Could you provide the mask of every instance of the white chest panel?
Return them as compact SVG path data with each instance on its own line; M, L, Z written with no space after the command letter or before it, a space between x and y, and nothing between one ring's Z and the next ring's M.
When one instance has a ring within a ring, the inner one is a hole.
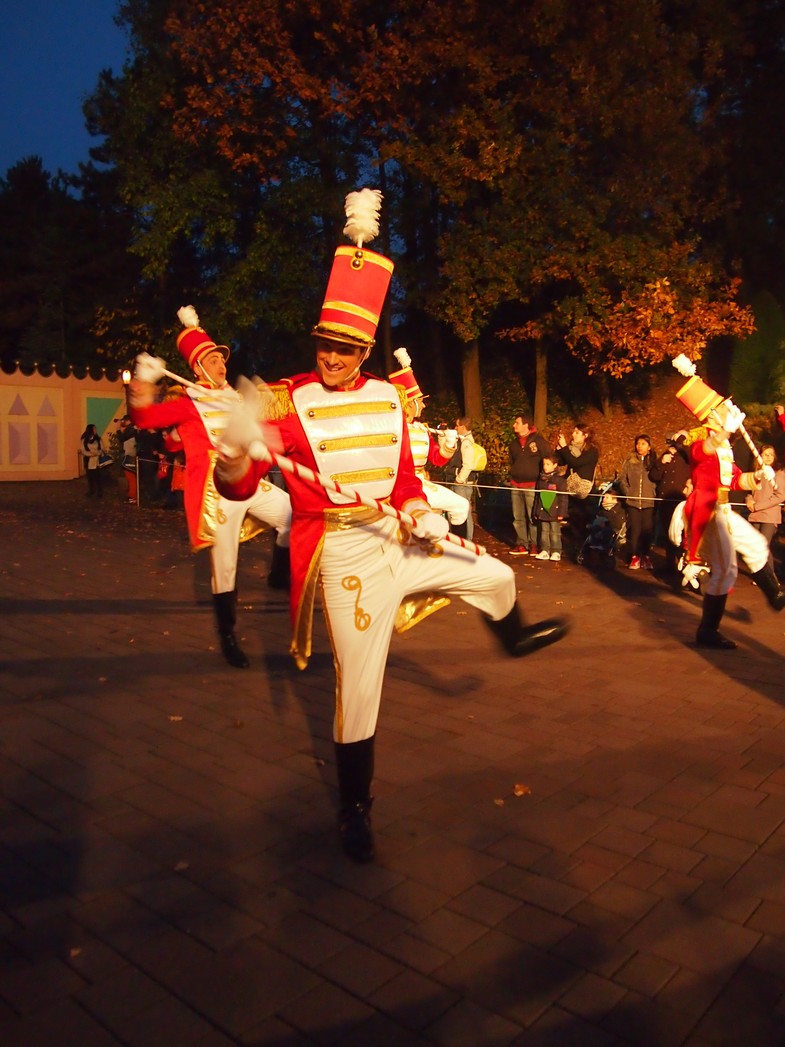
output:
M292 399L317 464L318 471L340 484L357 489L360 494L376 499L383 499L391 493L399 468L403 419L403 411L395 389L388 383L378 380L369 380L360 389L344 391L327 389L313 383L294 391ZM348 499L334 492L326 492L334 504L345 504Z
M423 423L415 422L409 424L409 436L413 461L416 470L421 470L427 465L430 446L430 439L427 429Z
M718 447L717 456L719 465L720 479L720 483L724 486L730 486L733 475L733 451L729 444L725 444Z
M197 392L189 388L187 392L199 413L211 442L215 446L225 430L232 405L239 399L239 394L232 388L228 386L218 392L213 393L206 389L202 392Z

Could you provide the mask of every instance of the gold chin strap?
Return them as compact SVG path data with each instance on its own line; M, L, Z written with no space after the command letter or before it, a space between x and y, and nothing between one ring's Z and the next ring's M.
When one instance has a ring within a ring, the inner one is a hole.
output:
M372 346L369 346L359 361L357 366L350 375L346 378L342 384L347 385L347 386L354 381L359 374L364 363L370 354Z
M201 363L197 363L194 368L194 372L197 378L202 381L207 381L212 388L216 389L221 388L206 372Z

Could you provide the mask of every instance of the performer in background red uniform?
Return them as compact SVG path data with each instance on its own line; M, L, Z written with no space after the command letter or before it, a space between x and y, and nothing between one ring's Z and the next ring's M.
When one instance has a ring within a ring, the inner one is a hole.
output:
M427 475L427 465L444 466L450 461L458 445L458 433L454 430L440 430L436 439L421 418L425 403L425 399L412 369L409 353L404 347L399 347L393 354L400 365L399 369L388 375L388 381L403 388L408 431L415 471L422 483L425 495L432 508L446 514L452 533L467 538L467 521L471 505L468 500L448 487L434 482Z
M374 500L382 501L417 518L416 537L396 520L345 495L327 491L285 471L292 502L292 651L299 667L304 668L310 653L313 603L319 586L336 668L336 688L333 730L340 801L339 830L344 851L355 861L371 861L375 852L370 819L375 733L387 655L393 631L407 629L457 596L478 609L510 655L521 656L561 638L567 629L563 619L550 619L525 628L517 608L515 576L509 566L493 557L440 541L447 534L448 522L431 510L413 464L403 399L396 386L360 371L370 352L393 267L388 259L361 246L378 233L379 192L366 189L348 196L346 234L359 246L337 248L319 324L315 326L316 369L273 386L272 427L282 455ZM230 498L246 498L269 468L269 462L251 460L246 451L260 436L260 426L238 412L225 431L215 477L219 490Z
M194 551L209 547L211 552L213 602L223 654L231 666L245 669L249 663L235 636L237 594L236 577L239 543L248 540L269 525L278 531L267 582L272 588L286 589L289 583L289 538L291 507L287 492L262 479L241 503L221 498L213 482L214 464L218 454L215 445L221 434L232 406L238 402L238 394L226 382L226 361L229 355L228 347L216 344L199 325L198 317L192 307L184 307L178 314L185 326L177 341L178 349L196 376L198 390L189 387L167 402L155 403L156 387L152 382L144 380L145 368L138 361L135 376L129 387L129 406L133 423L143 429L177 428L186 459L184 502L191 546Z
M755 490L761 477L773 478L773 470L767 465L755 472L742 473L734 461L729 437L737 432L746 416L732 401L717 394L694 375L677 393L679 400L695 414L704 427L690 434L691 477L693 489L687 500L684 513L687 535L687 553L684 574L688 580L702 572L704 563L710 566L710 574L704 585L702 620L697 630L696 641L699 646L732 650L738 645L718 632L728 595L738 576L737 553L745 560L758 587L775 610L780 611L785 607L785 595L769 561L767 543L761 534L743 517L731 509L728 498L729 490Z

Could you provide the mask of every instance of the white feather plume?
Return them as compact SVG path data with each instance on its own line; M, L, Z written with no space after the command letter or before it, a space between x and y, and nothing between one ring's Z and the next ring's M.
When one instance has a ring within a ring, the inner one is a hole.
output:
M400 347L392 353L402 368L411 367L411 360L408 351L405 347Z
M680 354L672 360L672 364L679 373L686 377L693 377L696 372L695 364L684 354Z
M200 327L199 318L193 306L187 305L178 309L177 316L184 328L196 328Z
M372 241L379 233L379 215L382 199L381 190L364 188L362 190L351 192L345 197L345 212L347 219L343 233L360 247L363 243Z

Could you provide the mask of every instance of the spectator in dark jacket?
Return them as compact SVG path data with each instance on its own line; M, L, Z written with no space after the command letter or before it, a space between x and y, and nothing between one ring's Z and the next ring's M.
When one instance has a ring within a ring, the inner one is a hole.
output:
M677 563L681 551L669 540L668 533L670 523L677 505L684 499L684 490L690 477L691 468L689 460L689 453L685 445L687 432L680 432L672 435L667 441L666 449L649 471L649 478L655 485L656 496L658 500L655 512L656 522L655 532L661 540L665 554L665 570L669 573L678 573Z
M512 555L536 555L538 551L537 525L533 515L537 484L543 457L552 454L552 447L536 429L529 415L521 413L515 419L513 425L514 439L509 448L510 460L510 480L512 488L512 499L513 519L517 543L511 550Z
M565 475L569 477L570 473L575 473L582 479L594 481L598 466L599 458L599 449L594 440L593 431L589 425L583 422L576 422L571 434L569 442L563 433L559 433L557 441L557 453L561 464L567 467ZM569 500L569 521L572 544L576 553L582 546L587 534L587 525L597 502L590 498L582 499L572 496Z
M653 566L650 555L653 533L654 511L656 490L654 484L649 478L649 471L656 462L656 456L652 449L650 438L645 434L639 434L635 439L633 453L623 464L619 477L619 484L626 498L629 544L631 558L628 567L633 570L642 568L651 570Z

